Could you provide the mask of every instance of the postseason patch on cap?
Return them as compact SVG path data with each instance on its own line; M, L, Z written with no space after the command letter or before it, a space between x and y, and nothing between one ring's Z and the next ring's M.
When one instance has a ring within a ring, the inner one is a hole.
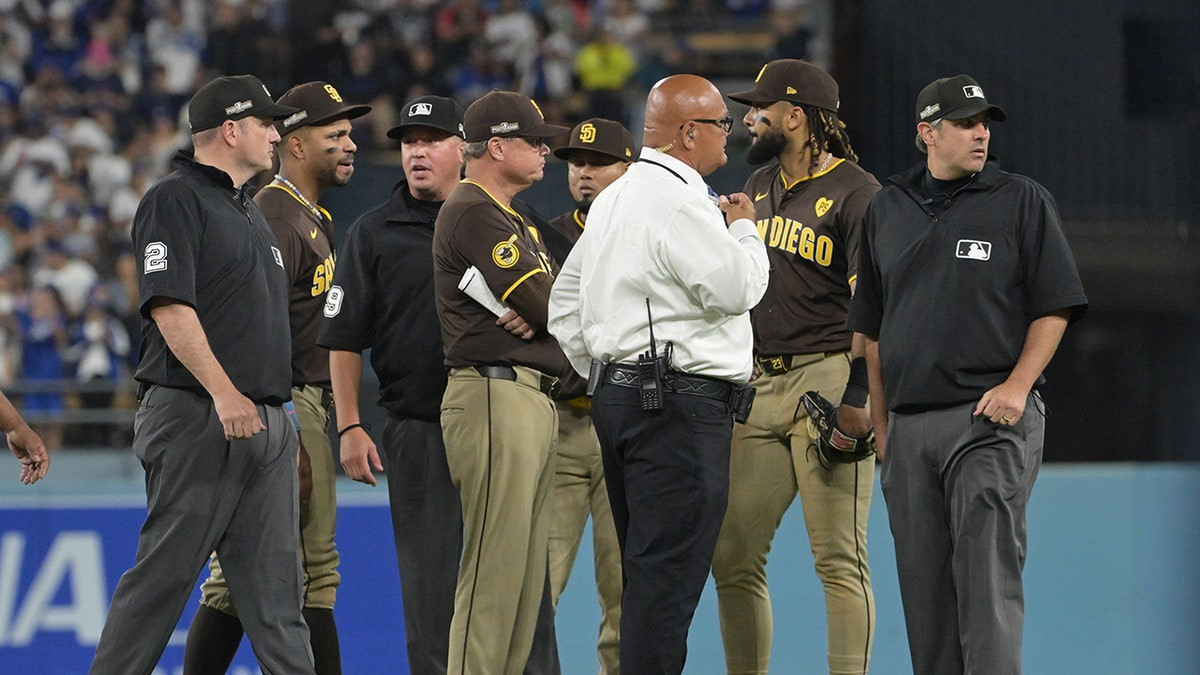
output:
M285 128L289 128L294 126L308 118L308 111L302 110L285 119L282 123Z
M932 104L927 106L921 111L920 116L922 120L926 119L940 111L941 107L940 104Z
M498 124L491 125L490 130L493 135L500 135L515 132L520 130L520 124L515 122L502 122Z
M225 108L225 115L234 115L245 111L253 107L251 100L244 100L235 103L232 105Z

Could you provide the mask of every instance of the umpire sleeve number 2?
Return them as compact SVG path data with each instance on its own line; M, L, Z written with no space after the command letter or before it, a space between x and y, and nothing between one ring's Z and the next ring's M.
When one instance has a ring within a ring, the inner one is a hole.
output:
M165 244L161 242L152 242L146 245L145 251L144 274L166 270L168 265L167 260L167 248Z

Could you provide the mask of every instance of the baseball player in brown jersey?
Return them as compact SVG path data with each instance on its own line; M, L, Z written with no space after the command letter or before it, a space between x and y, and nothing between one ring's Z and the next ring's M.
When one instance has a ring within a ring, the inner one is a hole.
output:
M302 558L305 573L303 614L309 629L317 674L341 673L339 644L333 610L340 575L337 570L339 556L334 543L336 519L335 471L327 429L333 404L328 351L315 343L334 269L333 226L330 214L317 203L326 188L346 185L351 179L356 146L351 139L351 119L367 114L371 107L347 105L332 84L311 82L293 87L278 100L299 111L276 123L281 137L278 150L280 173L254 197L277 238L289 286L289 321L292 338L292 401L300 437L301 495L300 513ZM185 666L189 673L224 673L237 650L243 632L216 554L210 561L210 576L202 586L201 607L192 623L185 652ZM304 485L312 484L306 499Z
M767 673L773 629L765 566L774 532L797 493L800 497L818 577L825 587L830 673L865 673L868 667L875 617L866 547L866 528L872 490L874 456L858 462L827 462L819 455L801 398L808 390L840 402L837 424L847 433L860 434L870 431L863 345L844 326L856 279L860 226L866 207L880 187L876 179L858 166L843 125L838 118L838 86L830 75L811 63L787 58L765 64L751 90L728 96L751 107L743 119L753 139L746 157L752 165L778 160L755 171L744 190L755 202L758 231L766 244L772 270L767 293L751 314L755 339L757 399L746 424L735 427L732 444L730 498L713 565L728 672L733 673Z
M573 372L557 343L545 330L549 292L557 269L538 233L512 206L514 196L542 178L548 148L544 140L568 129L547 124L533 101L515 92L492 91L468 106L464 116L466 176L445 201L436 219L433 244L435 297L449 376L441 407L440 417L450 475L460 492L464 530L464 546L451 625L448 673L520 673L528 660L546 577L548 525L547 499L553 479L557 415L551 398L561 377ZM493 297L519 315L501 326L492 311L459 288L472 267Z
M552 599L555 606L568 581L589 514L592 518L593 549L596 587L602 611L597 650L603 673L619 673L619 635L622 584L620 551L604 478L601 450L589 411L591 402L585 397L556 401L559 423L557 451L558 457L551 497L551 514L549 552ZM599 193L624 173L639 152L632 134L618 122L593 117L572 128L566 145L554 150L554 155L568 162L568 187L577 207L550 221L550 225L564 237L556 238L546 232L545 241L556 261L561 264L583 231L591 203ZM560 248L555 242L567 244Z

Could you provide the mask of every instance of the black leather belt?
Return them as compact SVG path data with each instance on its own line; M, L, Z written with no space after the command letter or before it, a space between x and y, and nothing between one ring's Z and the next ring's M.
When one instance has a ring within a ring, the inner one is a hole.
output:
M473 367L481 376L492 379L499 379L516 382L518 378L515 368L505 365L492 365L484 366L478 365ZM558 392L559 386L559 379L540 373L538 390L554 399Z
M734 390L734 385L728 382L708 377L688 374L676 371L668 371L662 375L664 391L713 399L728 403ZM601 380L605 383L631 388L639 389L639 379L636 367L620 364L606 364Z

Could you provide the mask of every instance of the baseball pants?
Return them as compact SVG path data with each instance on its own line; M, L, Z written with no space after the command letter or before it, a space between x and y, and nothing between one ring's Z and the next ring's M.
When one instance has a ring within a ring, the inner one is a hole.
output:
M149 675L155 668L209 554L216 549L225 563L230 591L239 608L240 617L264 674L314 673L308 630L301 613L302 572L299 558L298 493L295 432L282 407L257 405L266 429L250 438L227 441L211 400L188 391L153 386L144 394L136 415L133 448L145 469L148 513L141 530L135 564L123 574L115 590L90 672L96 675Z
M328 389L311 385L292 388L293 402L301 428L301 439L309 456L312 476L312 491L309 499L300 503L301 550L304 573L304 608L333 609L340 578L338 570L339 556L335 546L336 512L335 473L330 441L327 433L332 405L332 396ZM201 588L201 604L237 617L237 610L230 596L218 556L214 553L209 562L210 575Z
M852 464L837 464L827 471L818 459L806 412L799 400L806 391L815 390L831 401L839 402L849 374L849 359L846 353L794 356L789 371L776 375L763 375L753 382L757 395L748 421L734 428L730 472L730 497L713 564L728 673L768 673L773 634L773 617L766 575L767 558L775 532L795 497L799 495L817 576L824 588L827 624L827 655L830 674L867 673L875 623L875 607L867 558L866 537L874 474L874 457Z
M1000 425L972 415L976 402L917 414L889 414L887 455L882 464L881 482L896 550L900 589L914 673L1013 675L1021 672L1021 649L1024 611L1022 573L1026 555L1026 507L1042 461L1045 415L1037 392L1030 394L1023 415L1014 426Z
M568 581L579 547L589 514L592 518L595 583L602 612L597 648L602 674L615 675L619 672L619 634L622 585L620 551L604 478L602 454L588 407L559 400L557 404L559 424L555 481L551 494L551 513L549 551L551 587L555 606Z
M441 424L450 474L459 491L463 516L464 549L456 588L447 671L450 675L516 674L524 670L533 644L535 627L547 586L546 580L549 515L546 508L554 474L557 415L552 401L539 388L543 376L535 370L517 366L517 381L484 377L472 368L452 369L441 407Z
M649 412L641 410L639 390L603 383L593 396L593 417L603 454L606 483L621 552L624 583L620 632L620 670L624 675L681 674L685 663L689 628L712 563L712 557L728 496L729 446L733 422L728 404L707 398L671 393L663 396L663 410Z

